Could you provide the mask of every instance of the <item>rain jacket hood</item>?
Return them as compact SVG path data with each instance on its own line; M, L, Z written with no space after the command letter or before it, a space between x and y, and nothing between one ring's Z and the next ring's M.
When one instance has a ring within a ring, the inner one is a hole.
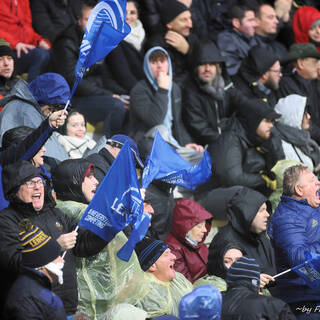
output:
M57 196L58 200L70 200L86 204L88 203L82 191L82 183L85 177L85 174L88 169L90 169L90 166L94 167L95 166L85 159L70 159L62 162L56 167L52 173L53 186Z
M186 243L190 245L190 243L185 240L186 234L196 225L203 220L207 220L212 219L212 215L200 205L196 202L190 199L183 199L178 201L175 207L173 215L171 230L171 234L183 243ZM208 232L204 236L203 241L212 227L208 223L206 226Z
M309 30L314 22L320 19L320 12L315 8L311 6L303 6L297 10L293 16L292 21L292 28L294 33L295 39L295 43L307 43L311 42L308 34ZM319 46L318 48L317 47L318 51L320 50Z
M254 190L247 188L243 188L231 198L230 202L228 203L227 214L228 219L233 228L244 237L255 241L256 235L251 232L251 224L257 213L262 204L266 202L267 206L267 210L271 213L271 204L269 200L264 196L260 193Z

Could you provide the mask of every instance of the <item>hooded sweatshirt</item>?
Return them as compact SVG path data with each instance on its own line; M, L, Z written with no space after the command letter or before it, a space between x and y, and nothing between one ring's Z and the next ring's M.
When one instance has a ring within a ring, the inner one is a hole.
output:
M309 167L313 171L315 166L320 162L320 151L319 147L315 141L311 139L309 131L301 129L301 126L305 110L307 98L302 96L293 94L279 100L274 110L282 115L276 124L276 127L280 133L282 141L282 147L285 155L285 159L290 160L294 160L302 163Z
M213 239L210 248L211 251L215 244L224 241L238 245L246 254L249 258L255 258L261 268L261 272L266 274L273 275L276 273L274 251L270 242L266 236L265 232L258 234L251 231L251 224L261 206L265 203L267 204L268 212L271 212L271 206L269 200L260 193L249 188L243 187L233 196L227 204L227 215L229 223L228 225L220 229Z
M206 224L207 232L205 233L201 242L192 244L186 238L188 232L201 221L212 219L212 215L197 203L190 199L182 199L177 202L174 210L170 233L165 240L169 245L172 251L176 255L176 259L174 267L175 270L183 274L192 283L207 273L206 266L208 259L208 249L203 242L205 239L211 228L209 223Z

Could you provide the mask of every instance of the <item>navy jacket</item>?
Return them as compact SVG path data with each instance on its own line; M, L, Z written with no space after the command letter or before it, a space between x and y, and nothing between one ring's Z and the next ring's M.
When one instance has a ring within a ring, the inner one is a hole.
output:
M281 200L269 224L268 233L272 241L275 251L277 271L279 273L290 268L302 263L306 260L305 255L305 251L320 253L320 208L316 209L310 206L306 199L301 200L297 200L291 197L286 196L282 196ZM319 301L320 297L320 292L307 286L305 281L294 272L290 272L282 276L277 279L277 287L279 290L279 298L289 303L299 301Z
M6 302L4 316L6 320L20 320L35 319L58 320L66 319L66 316L63 304L61 300L56 294L51 291L51 284L49 280L45 275L34 269L25 269L23 268L21 273L13 285L10 291Z

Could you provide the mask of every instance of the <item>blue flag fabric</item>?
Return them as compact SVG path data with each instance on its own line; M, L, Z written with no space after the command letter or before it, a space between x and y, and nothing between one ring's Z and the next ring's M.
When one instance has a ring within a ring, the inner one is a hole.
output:
M315 253L305 252L305 255L307 259L304 263L299 265L292 268L292 270L296 272L299 276L305 280L307 285L312 288L316 289L320 289L320 254Z
M172 184L184 187L193 190L199 185L207 181L211 175L211 158L208 152L205 151L202 159L197 165L192 165L181 157L170 145L165 142L157 130L154 140L151 152L146 161L146 165L143 172L142 183L142 188L146 189L151 182L156 179Z
M81 45L79 56L75 71L76 80L73 87L70 98L71 98L78 84L81 80L86 69L105 57L112 50L129 34L131 30L128 24L125 22L126 18L126 0L100 0L92 10L87 25Z
M93 232L107 242L111 241L117 233L129 225L133 225L133 231L127 243L120 250L120 259L128 261L132 253L136 242L141 240L146 235L150 220L150 215L143 212L143 200L140 193L140 189L133 157L129 144L126 142L119 153L100 185L79 222L79 225Z

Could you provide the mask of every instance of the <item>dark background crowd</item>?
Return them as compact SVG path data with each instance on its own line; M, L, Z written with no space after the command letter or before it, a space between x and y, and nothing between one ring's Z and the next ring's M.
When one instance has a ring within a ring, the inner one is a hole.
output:
M1 311L4 319L32 319L33 314L45 319L120 319L121 314L132 313L132 319L155 319L164 315L172 318L192 313L196 308L185 311L183 297L200 285L213 285L223 293L212 293L216 302L206 314L217 312L225 319L320 319L317 309L320 293L292 272L276 279L274 275L305 261L308 253L320 253L318 227L320 148L320 3L312 0L279 0L271 1L249 0L126 0L126 21L132 30L107 57L87 69L73 96L66 113L62 111L73 87L80 46L95 0L2 0L0 8L0 171L2 180L0 187L0 237ZM73 230L125 142L129 143L140 179L157 131L180 156L193 165L200 162L206 150L211 155L212 173L210 179L192 191L157 180L153 181L143 193L145 212L153 215L146 238L138 243L134 255L127 264L115 260L116 249L131 235L128 227L108 244L86 229ZM68 251L64 260L59 254ZM121 279L124 288L114 279Z

